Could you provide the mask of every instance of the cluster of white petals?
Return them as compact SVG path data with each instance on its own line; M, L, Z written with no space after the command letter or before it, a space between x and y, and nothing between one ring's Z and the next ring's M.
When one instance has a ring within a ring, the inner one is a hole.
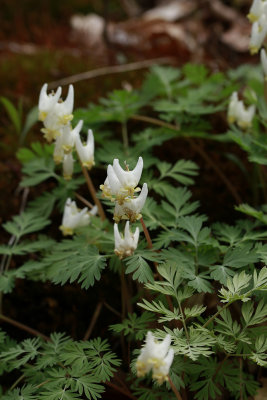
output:
M64 102L60 98L62 91L60 86L55 93L53 92L47 95L47 84L44 84L41 90L39 98L39 119L43 122L44 126L41 130L48 142L55 141L54 154L54 161L58 164L63 163L63 175L66 180L71 179L74 165L74 159L72 155L73 149L75 148L82 165L89 169L94 165L94 138L91 130L88 131L88 138L86 144L82 143L80 136L80 132L84 121L79 121L75 128L72 128L71 121L73 118L74 94L74 90L72 85L69 86L68 93Z
M107 172L107 177L103 185L100 186L104 197L110 198L111 200L115 202L114 219L117 223L121 220L130 220L132 223L141 218L140 212L145 203L148 192L147 185L146 183L143 184L142 191L138 186L139 181L142 173L143 165L143 160L140 156L134 169L131 172L126 166L126 171L121 167L118 159L114 159L113 165L108 165ZM137 198L136 193L141 191L141 192Z
M75 229L80 227L87 226L90 222L90 215L96 215L97 211L97 206L94 206L89 212L86 206L81 210L77 207L76 202L68 198L65 204L62 222L60 229L64 236L73 235Z
M130 230L130 228L129 221L127 221L125 225L124 236L122 236L119 232L118 226L115 222L114 226L114 230L115 248L114 253L121 259L132 255L134 251L137 247L139 236L139 230L138 226L133 234Z
M158 384L162 384L163 382L168 380L167 376L174 357L174 352L172 348L170 348L171 338L169 334L160 342L157 341L151 331L149 331L146 337L145 344L142 348L140 354L137 359L136 365L137 375L139 377L143 377L152 370L152 378L157 381Z
M267 35L267 0L254 0L250 9L248 16L249 20L253 23L252 28L250 40L250 48L251 54L256 54L261 47Z
M228 114L227 118L229 124L237 123L238 126L242 129L246 129L250 127L252 123L253 118L255 114L255 107L256 106L252 105L247 108L245 108L243 101L238 99L238 95L237 92L233 92L231 96L230 101L228 108Z

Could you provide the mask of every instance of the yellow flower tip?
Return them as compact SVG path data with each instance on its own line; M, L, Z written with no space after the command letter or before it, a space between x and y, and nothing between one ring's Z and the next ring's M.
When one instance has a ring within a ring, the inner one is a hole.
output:
M83 166L89 170L93 169L92 168L95 164L94 160L86 162L84 162L82 163L82 167ZM100 185L100 188L102 191L101 186L105 186L104 185Z
M265 82L267 82L267 76L266 74L264 78Z
M65 236L69 235L73 235L73 229L62 225L58 228L61 230L63 235Z
M72 121L73 117L73 114L67 114L65 115L64 115L60 117L59 118L59 122L64 125L68 124L68 122Z
M253 23L257 21L258 21L259 17L252 13L249 13L247 16L247 17L251 23Z
M241 129L245 130L251 127L251 123L240 121L239 120L238 125Z
M72 175L68 175L64 174L63 177L64 179L68 181L72 179Z
M153 374L152 377L153 380L158 381L156 382L160 385L162 384L166 381L168 381L168 377L166 375L159 373L155 373L157 374Z
M253 55L257 54L259 50L259 48L254 46L250 47L250 54Z
M63 145L62 147L65 154L70 154L72 151L72 146L70 145Z
M40 111L39 114L38 118L42 123L46 118L48 113L43 111Z
M54 139L55 141L56 137L60 135L60 132L59 131L46 128L42 128L41 131L44 135L44 138L49 142L47 143L51 143Z
M56 165L57 164L58 165L62 163L63 158L60 156L54 156L53 159Z
M233 116L229 116L227 119L227 120L229 124L233 124L235 122L236 118Z

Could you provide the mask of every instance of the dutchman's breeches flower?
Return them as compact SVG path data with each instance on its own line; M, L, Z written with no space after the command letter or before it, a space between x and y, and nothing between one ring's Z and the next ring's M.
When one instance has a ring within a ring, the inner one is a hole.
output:
M172 348L170 348L171 340L170 335L166 335L163 341L159 342L155 339L154 335L149 331L146 337L145 344L141 350L140 354L137 359L136 365L137 375L139 377L143 377L152 370L152 378L157 381L158 384L162 384L163 382L168 380L167 376L174 357L174 352Z
M77 134L75 140L76 151L77 151L79 158L83 166L90 170L94 165L94 138L92 130L88 130L87 142L83 144L80 138L80 134ZM82 121L80 121L79 124L81 123L82 125Z
M262 45L264 41L267 34L267 15L263 14L259 19L259 20L253 23L252 28L250 41L250 45L249 46L251 54L257 54Z
M231 124L236 122L238 126L242 129L246 129L250 127L252 123L253 118L255 114L255 105L252 105L247 108L245 108L243 101L239 100L238 101L238 97L237 92L233 92L230 101L228 108L228 116L227 114L228 123Z
M267 13L267 2L264 0L254 0L251 7L248 15L247 16L250 21L250 22L254 23L254 22L258 21L261 16L262 15Z
M123 204L124 200L128 197L133 197L136 191L137 193L141 189L137 187L142 173L143 165L143 160L140 156L135 168L131 172L127 169L123 170L119 163L119 159L114 159L113 166L109 165L107 171L107 178L104 183L105 184L100 186L104 197L112 198L112 196L115 196L115 201L116 199L119 204Z
M58 136L62 134L62 129L64 126L69 124L73 117L72 112L73 112L74 94L74 90L72 85L69 86L68 94L65 101L60 101L61 90L60 86L57 90L55 94L51 94L47 95L47 84L44 84L41 90L39 100L39 119L44 122L44 127L41 131L43 132L46 139L50 142Z
M70 180L72 177L74 166L74 160L72 154L73 153L68 153L70 154L65 154L63 158L63 176L65 180Z
M90 222L90 215L96 215L97 211L97 206L93 207L89 213L87 208L85 208L81 210L78 209L75 201L71 201L71 200L72 199L68 198L65 204L64 212L63 216L62 225L60 226L60 230L61 230L64 236L69 235L73 235L75 229L81 227L88 225Z
M122 219L126 220L130 220L130 222L134 222L142 217L141 213L140 213L145 203L147 197L148 191L147 185L148 184L144 183L140 194L137 198L126 198L122 205L119 202L115 201L114 219L117 224Z
M125 226L124 237L121 236L118 229L118 226L115 222L114 227L114 231L115 247L114 251L117 256L121 259L132 255L137 247L139 236L139 228L136 228L135 233L131 233L129 225L129 221L127 221Z

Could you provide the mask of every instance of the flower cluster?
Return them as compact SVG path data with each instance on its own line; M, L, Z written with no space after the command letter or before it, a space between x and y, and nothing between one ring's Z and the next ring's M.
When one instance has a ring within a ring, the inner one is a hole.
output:
M246 109L242 100L240 100L239 101L237 92L233 92L230 101L228 109L228 116L227 116L229 125L230 124L232 124L236 122L238 126L242 129L246 129L250 127L255 113L255 106L253 105L250 106Z
M134 169L130 171L127 165L125 171L121 166L118 159L114 159L113 165L108 165L107 172L107 177L103 185L100 186L103 197L108 198L115 203L114 216L115 223L114 227L115 247L115 253L121 258L131 255L136 248L139 236L139 231L138 227L133 235L130 230L129 221L134 222L142 217L140 213L145 203L148 192L147 183L143 184L142 191L138 186L139 181L143 170L143 160L140 156ZM119 233L118 227L117 223L122 220L128 220L125 227L124 238ZM135 195L139 193L138 197Z
M254 0L250 9L248 16L249 20L253 23L252 28L250 42L250 48L251 54L256 54L261 47L267 35L267 0Z
M68 198L65 204L63 217L62 224L60 228L64 236L71 235L73 235L75 229L80 227L87 226L90 222L90 216L92 215L96 215L97 211L97 206L93 207L89 213L87 207L80 210L77 207L76 203L69 198Z
M43 122L44 126L41 130L44 134L44 136L48 142L55 141L54 154L54 159L55 163L59 163L63 162L63 177L68 180L71 179L73 172L74 160L72 152L75 147L82 165L90 169L94 164L94 138L91 130L88 131L88 136L87 143L83 144L80 137L80 133L83 123L81 120L73 130L71 123L73 118L74 90L72 85L69 86L67 98L63 102L60 97L62 91L60 86L55 93L53 92L47 95L47 84L44 84L41 90L39 98L39 119Z
M174 352L172 348L170 348L171 338L169 334L165 336L164 340L160 342L156 341L154 335L149 331L146 337L145 344L141 350L140 354L137 359L136 365L137 375L139 377L143 377L152 370L152 378L157 381L158 384L162 384L163 382L168 380L167 376L174 357Z

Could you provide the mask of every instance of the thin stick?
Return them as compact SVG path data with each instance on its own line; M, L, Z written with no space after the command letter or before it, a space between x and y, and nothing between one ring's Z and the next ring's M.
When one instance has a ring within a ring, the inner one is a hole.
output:
M10 318L5 316L2 314L0 314L0 319L18 328L28 332L29 333L35 336L39 336L45 340L46 341L51 341L51 339L47 336L40 332L24 324Z
M224 183L235 200L238 204L242 203L242 200L235 188L225 175L220 169L217 165L200 146L195 143L192 138L184 136L182 137L188 141L191 146L214 170L220 178ZM173 130L180 132L180 128L176 126L162 121L154 118L143 116L138 115L134 115L129 118L139 120L157 125Z
M91 203L86 199L82 196L76 192L74 193L77 198L87 206L91 209L93 208L93 204Z
M105 385L110 387L119 392L122 393L129 398L131 398L133 400L137 400L137 398L128 391L127 391L120 387L108 381L107 382L106 380Z
M120 313L107 303L106 302L102 303L104 304L104 306L116 315L121 318L122 317Z
M170 64L175 62L177 60L173 57L161 57L163 58L158 58L147 60L121 65L110 66L104 67L74 75L52 82L48 84L49 89L53 89L61 85L65 85L72 84L84 80L90 79L101 76L110 74L114 74L132 71L147 68L155 64Z
M84 341L88 340L91 334L96 323L102 308L103 304L102 302L99 302L97 305L93 315L89 326L85 334L83 339Z
M231 303L228 303L226 304L219 310L207 321L206 322L203 326L203 328L207 328L205 327L216 318L222 311L228 307Z
M102 221L106 219L105 213L101 203L97 197L96 195L96 191L89 174L87 169L83 166L82 167L82 171L86 180L87 185L91 195L92 196L94 201L98 208L98 212L100 216Z
M168 376L168 380L172 390L173 391L175 395L178 400L183 400L180 394L172 381L169 375Z
M148 248L152 249L153 247L152 241L150 235L146 226L144 222L143 218L141 218L140 221L142 225L145 236L148 244Z
M22 374L12 385L9 390L11 391L16 388L19 383L24 379L25 375L26 374Z

